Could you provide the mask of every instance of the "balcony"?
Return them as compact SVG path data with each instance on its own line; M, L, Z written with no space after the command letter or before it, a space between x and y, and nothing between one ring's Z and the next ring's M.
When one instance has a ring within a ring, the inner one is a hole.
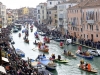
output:
M94 20L87 20L87 23L92 24L94 23Z

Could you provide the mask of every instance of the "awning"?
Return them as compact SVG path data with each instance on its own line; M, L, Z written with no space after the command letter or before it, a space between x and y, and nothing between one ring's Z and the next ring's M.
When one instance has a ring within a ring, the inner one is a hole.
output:
M34 61L35 62L31 62L32 67L33 66L37 66L38 62Z
M7 58L3 57L2 56L2 60L6 62L10 62L9 61Z
M0 72L5 73L6 75L6 71L4 67L2 66L0 66Z

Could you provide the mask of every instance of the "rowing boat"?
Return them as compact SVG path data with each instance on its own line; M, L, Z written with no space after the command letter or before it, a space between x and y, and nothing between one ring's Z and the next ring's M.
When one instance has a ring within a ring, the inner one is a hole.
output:
M98 71L93 68L89 71L80 67L80 64L76 65L80 68L79 69L89 72L94 73L98 73L96 72Z
M38 50L44 52L49 52L49 49L48 48L44 49L43 50L39 48Z
M93 59L93 56L91 55L88 56L77 53L76 54L77 56L87 59Z
M68 53L64 54L64 55L69 57L76 58L76 55L72 53L70 54L72 55L68 55Z
M63 60L53 59L54 62L63 63L68 63L68 60Z

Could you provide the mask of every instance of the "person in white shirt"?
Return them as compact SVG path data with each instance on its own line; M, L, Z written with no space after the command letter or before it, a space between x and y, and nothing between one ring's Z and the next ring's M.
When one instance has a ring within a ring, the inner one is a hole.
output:
M78 50L75 52L79 54L79 53L82 51Z

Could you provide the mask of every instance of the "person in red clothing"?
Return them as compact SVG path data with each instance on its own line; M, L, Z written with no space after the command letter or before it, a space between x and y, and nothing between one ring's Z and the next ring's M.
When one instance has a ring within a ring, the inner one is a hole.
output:
M60 42L60 46L63 46L63 42Z

